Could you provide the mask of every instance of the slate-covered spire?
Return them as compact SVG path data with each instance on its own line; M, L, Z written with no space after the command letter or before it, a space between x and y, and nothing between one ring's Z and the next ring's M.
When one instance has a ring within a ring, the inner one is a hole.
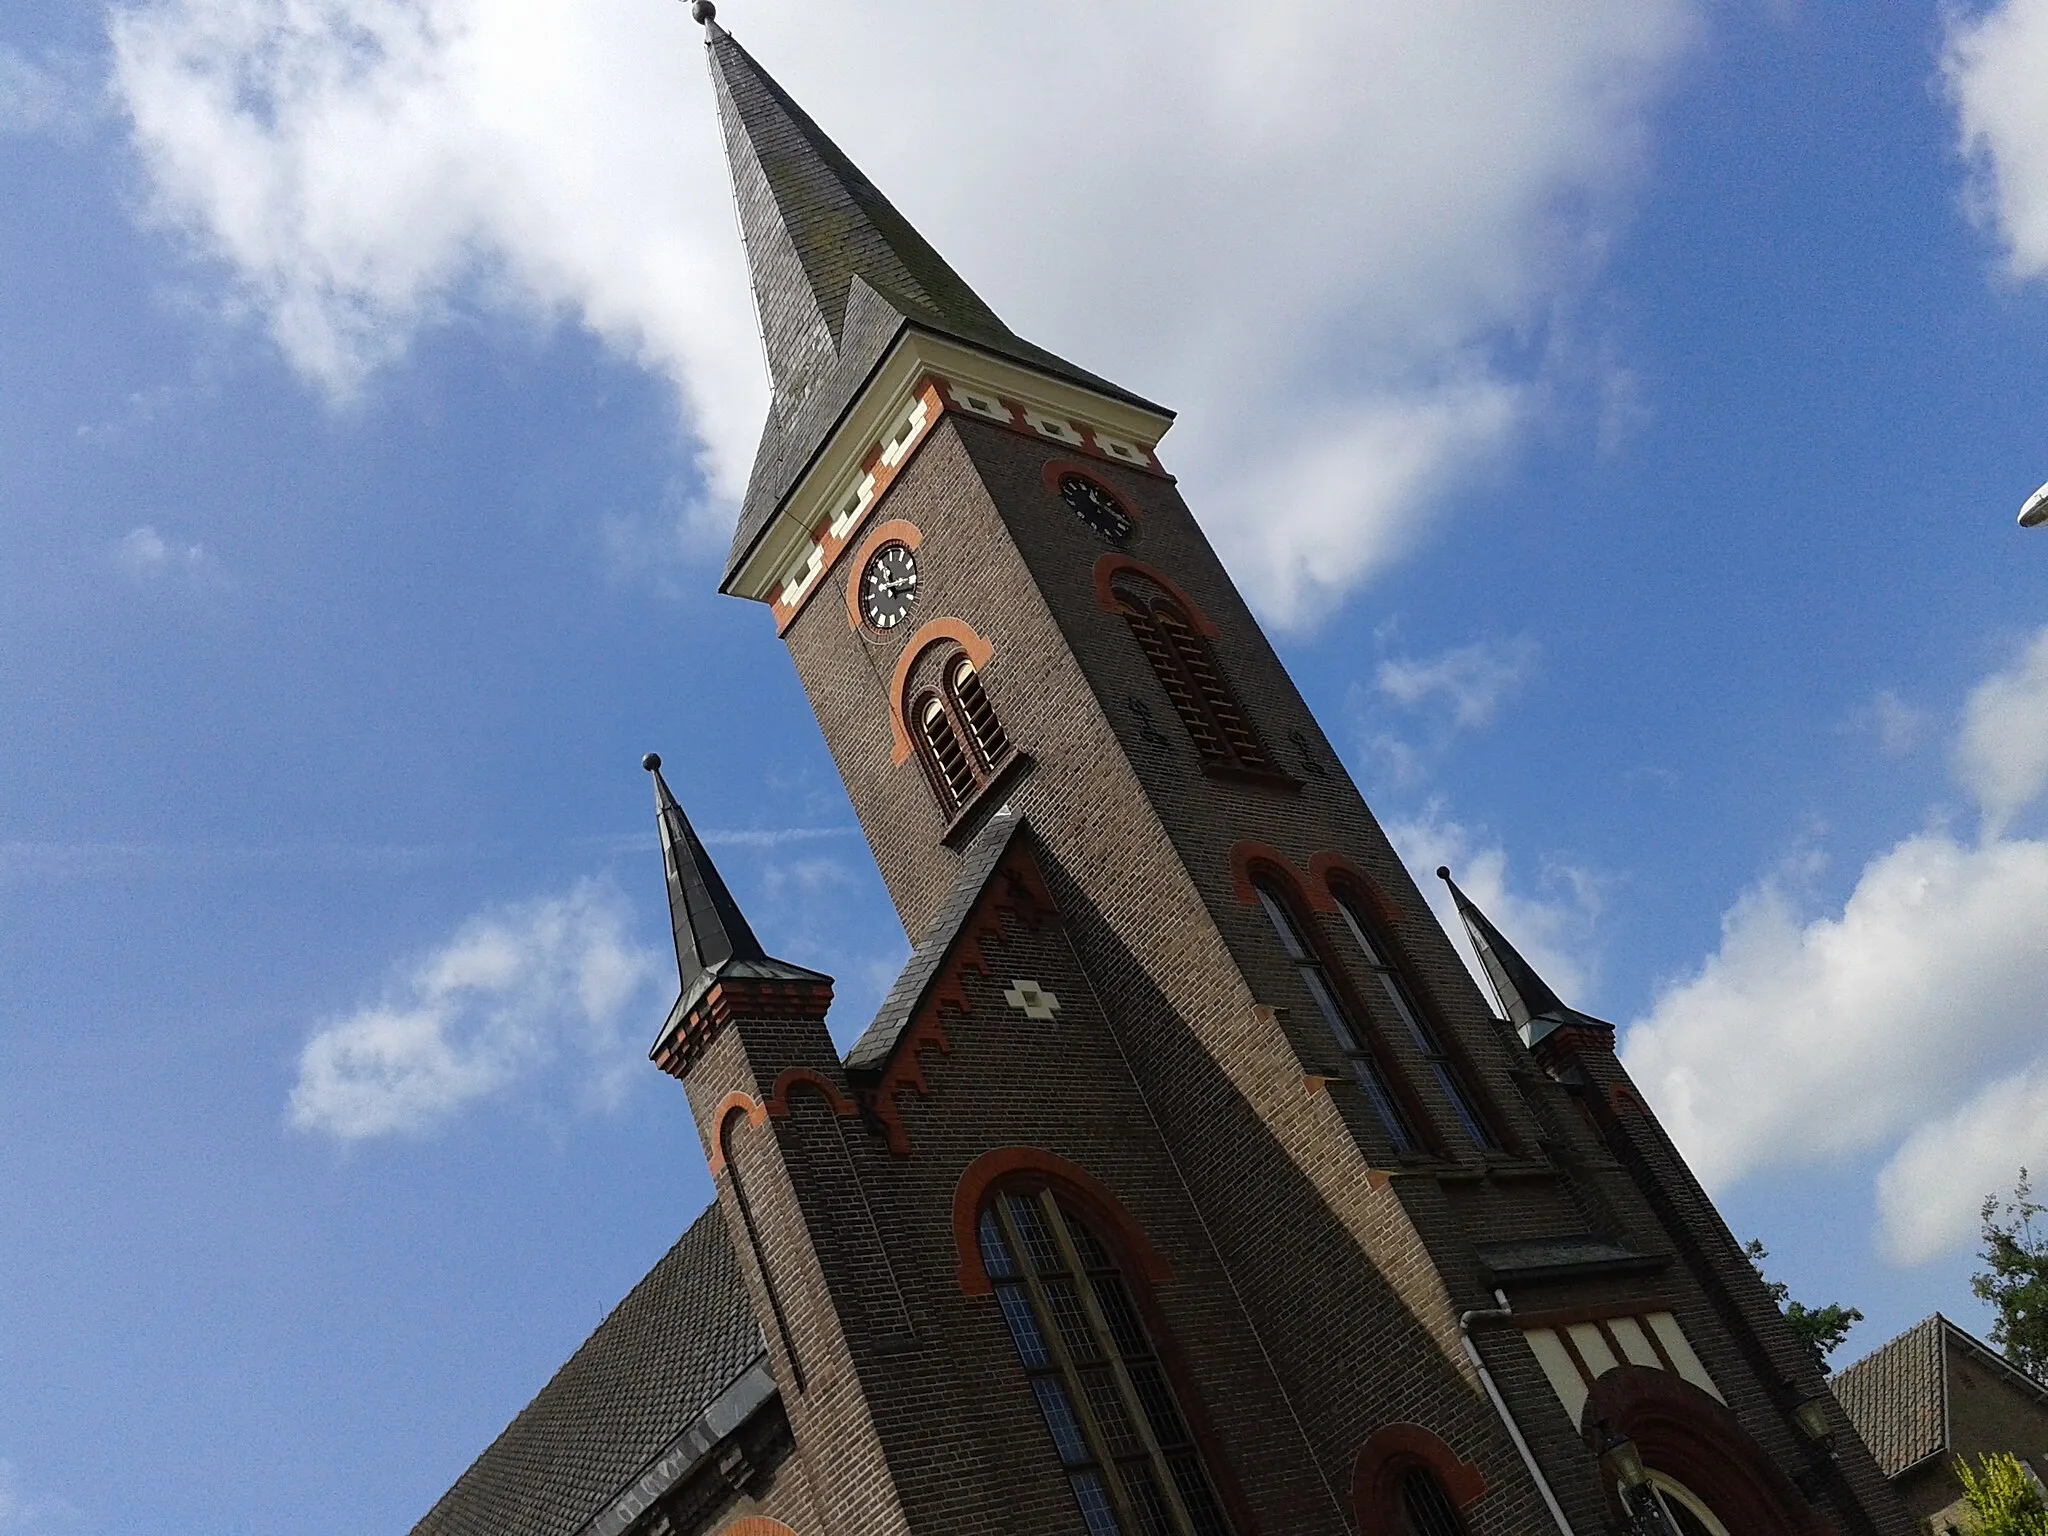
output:
M1503 1011L1531 1046L1561 1026L1577 1024L1604 1029L1611 1027L1564 1004L1539 974L1456 884L1447 866L1438 868L1437 875L1446 883L1469 936Z
M662 845L680 979L686 992L701 975L734 960L766 960L765 953L661 774L661 759L649 753L642 764L653 776L659 830Z
M696 7L705 35L778 416L788 420L838 360L855 275L905 313L926 315L949 330L1000 341L1016 339L990 308L718 22L712 5Z

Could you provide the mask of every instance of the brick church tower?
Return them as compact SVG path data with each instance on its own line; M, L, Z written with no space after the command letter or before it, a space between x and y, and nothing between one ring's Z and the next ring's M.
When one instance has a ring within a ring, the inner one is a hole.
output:
M1393 1536L1587 1536L1624 1529L1674 1536L1908 1536L1908 1518L1615 1054L1613 1027L1568 1008L1453 886L1504 1019L1473 983L1199 528L1157 452L1169 412L1016 336L699 3L774 394L722 590L765 604L797 668L915 952L875 1019L843 1055L826 1032L830 979L764 952L651 759L683 989L652 1054L682 1084L718 1190L715 1203L416 1529L432 1536Z

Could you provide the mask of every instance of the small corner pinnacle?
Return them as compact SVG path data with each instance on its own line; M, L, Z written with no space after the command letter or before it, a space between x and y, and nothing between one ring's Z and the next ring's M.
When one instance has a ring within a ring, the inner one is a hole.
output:
M662 765L662 760L658 754L648 753L643 757L642 765L645 770L651 773L658 772Z

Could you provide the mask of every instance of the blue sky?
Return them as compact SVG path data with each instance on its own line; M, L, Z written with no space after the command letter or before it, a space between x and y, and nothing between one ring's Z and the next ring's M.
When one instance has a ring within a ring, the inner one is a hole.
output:
M770 947L839 977L838 1034L857 1031L906 950L767 616L711 590L765 392L694 27L660 0L0 0L0 1325L0 1533L33 1536L147 1526L168 1536L403 1530L529 1396L709 1197L679 1090L643 1062L673 987L642 751L659 751ZM1623 1025L1627 1058L1743 1233L1763 1236L1795 1294L1862 1305L1852 1355L1936 1308L1979 1323L1966 1283L1976 1201L2047 1150L2048 540L2012 520L2047 468L2048 0L1959 9L1733 0L1222 5L1052 4L982 16L917 0L831 9L731 0L724 17L1019 330L1184 412L1162 450L1418 875L1444 858L1577 1002Z

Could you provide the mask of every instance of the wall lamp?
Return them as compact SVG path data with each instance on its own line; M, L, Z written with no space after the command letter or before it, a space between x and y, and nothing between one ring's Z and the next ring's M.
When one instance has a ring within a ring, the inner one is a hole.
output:
M1806 1438L1831 1456L1835 1454L1836 1433L1824 1396L1815 1396L1804 1399L1792 1410L1792 1417L1797 1427Z

